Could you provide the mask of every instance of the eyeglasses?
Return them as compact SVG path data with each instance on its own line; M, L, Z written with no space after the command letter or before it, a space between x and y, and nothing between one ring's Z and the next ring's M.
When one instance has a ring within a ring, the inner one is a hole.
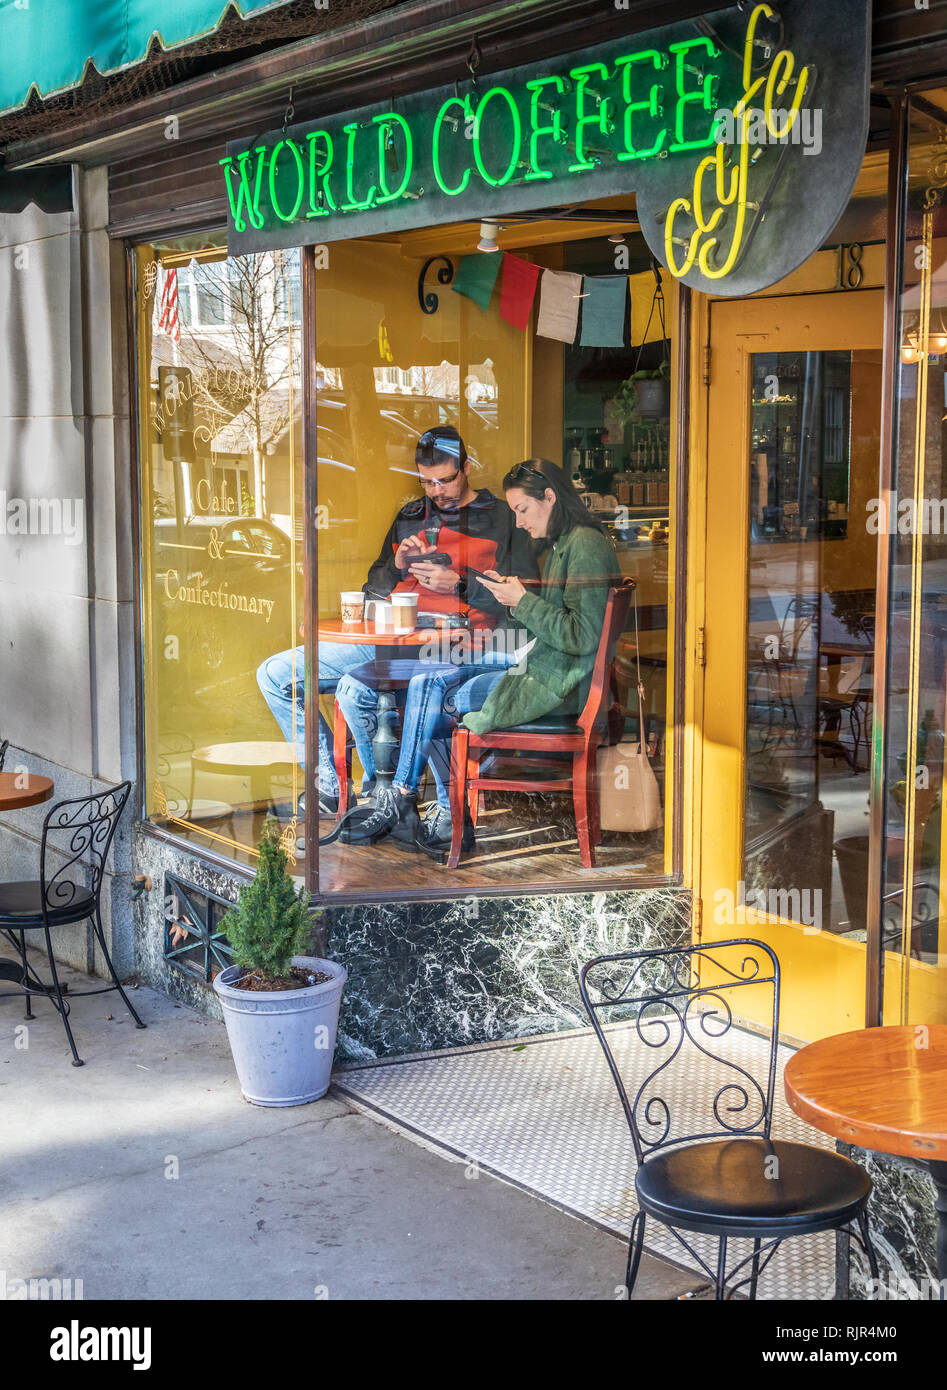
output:
M438 489L446 487L455 481L464 470L459 468L447 478L435 479L426 479L419 474L418 477L420 483L427 489Z

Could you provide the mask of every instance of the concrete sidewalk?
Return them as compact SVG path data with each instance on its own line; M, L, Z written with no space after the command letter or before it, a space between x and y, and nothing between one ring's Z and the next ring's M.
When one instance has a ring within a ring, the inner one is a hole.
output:
M486 1174L469 1180L463 1163L448 1161L332 1097L295 1109L262 1109L241 1098L224 1028L144 987L131 996L149 1028L138 1031L115 993L74 1000L71 1019L84 1068L73 1068L61 1020L49 1004L38 999L25 1035L22 1000L0 998L0 1169L3 1186L0 1268L6 1278L81 1279L85 1299L548 1299L613 1300L624 1276L625 1251L620 1241ZM698 1286L697 1277L645 1256L635 1299L669 1299ZM63 976L78 988L94 983L67 969ZM33 967L46 979L41 958L33 952Z

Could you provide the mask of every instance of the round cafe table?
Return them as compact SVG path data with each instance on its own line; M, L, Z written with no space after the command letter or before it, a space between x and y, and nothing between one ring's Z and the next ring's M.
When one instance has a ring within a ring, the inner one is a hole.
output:
M847 1143L870 1150L924 1161L930 1171L936 1187L938 1279L947 1279L947 1025L916 1026L908 1025L862 1029L823 1039L802 1047L787 1063L784 1075L785 1096L793 1111L812 1126Z
M9 772L0 772L0 813L41 803L49 799L53 795L54 785L52 779L38 775Z
M41 803L52 797L54 786L52 779L39 775L8 772L0 772L0 813ZM0 979L9 979L20 985L26 979L39 988L46 988L31 972L24 976L22 965L9 961L2 961L0 965ZM12 945L17 946L16 938L5 933Z
M438 636L440 629L420 628L405 634L390 632L378 633L371 623L343 624L340 618L332 620L320 620L318 627L318 638L325 641L349 644L365 644L389 646L419 645Z
M344 624L341 619L319 620L318 640L356 645L364 644L380 647L416 647L452 631L466 631L462 629L417 628L409 633L377 632L372 623ZM376 787L390 785L396 767L399 742L392 727L397 717L395 689L408 684L407 679L395 680L386 678L376 685L377 699L376 727L372 742L376 773ZM341 713L336 705L335 736L336 747L335 760L337 771L345 766L346 758L344 741L347 737ZM340 795L338 813L340 817L348 808L347 789ZM343 784L340 776L340 790Z

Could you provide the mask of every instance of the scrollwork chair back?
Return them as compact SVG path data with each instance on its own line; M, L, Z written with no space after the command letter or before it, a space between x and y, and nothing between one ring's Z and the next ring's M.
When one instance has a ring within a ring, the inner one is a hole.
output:
M113 837L131 790L131 783L127 781L93 795L59 802L49 812L44 821L41 846L41 871L42 901L47 911L68 909L80 895L91 892L97 909L105 867Z
M580 992L616 1086L631 1133L638 1164L659 1148L723 1136L770 1135L776 1074L779 1006L779 965L776 956L766 944L749 938L604 956L589 961L580 970ZM668 1092L674 1068L686 1061L686 1049L694 1049L723 1070L725 1079L712 1099L705 1129L677 1133ZM733 1057L720 1054L720 1042L733 1028L739 993L751 987L772 999L772 1021L767 1074L762 1082ZM634 1035L633 1062L641 1071L633 1077L623 1049L621 1066L614 1045L631 1031Z

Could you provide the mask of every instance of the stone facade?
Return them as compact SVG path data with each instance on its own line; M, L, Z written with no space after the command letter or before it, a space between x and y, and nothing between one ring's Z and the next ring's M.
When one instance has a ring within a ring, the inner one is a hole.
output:
M677 889L464 899L429 902L370 903L326 908L320 926L328 939L328 954L349 971L340 1024L338 1059L368 1060L584 1026L587 1021L577 991L579 965L595 955L628 949L680 945L690 938L690 895ZM155 886L136 909L139 969L143 980L194 1006L219 1016L213 992L168 962L164 957L163 882L165 873L231 901L244 880L141 831L135 848L140 871L149 873Z
M137 781L136 732L134 509L128 404L124 247L107 235L107 170L76 171L73 212L46 215L32 204L20 214L0 214L0 316L6 347L0 379L0 495L5 520L15 499L22 499L38 520L25 534L7 529L0 547L0 739L10 739L5 770L21 767L53 778L55 801L88 794L126 779ZM117 970L130 975L135 967L129 883L134 800L117 833L103 896L104 924ZM44 805L0 817L0 858L6 878L37 878ZM90 929L81 925L57 933L58 956L80 969L98 969Z

